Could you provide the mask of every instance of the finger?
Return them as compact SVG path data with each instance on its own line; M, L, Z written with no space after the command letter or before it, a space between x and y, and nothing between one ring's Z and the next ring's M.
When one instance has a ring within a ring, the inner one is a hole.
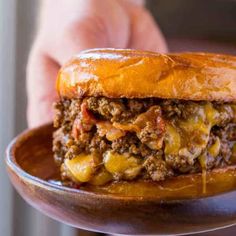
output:
M105 28L102 23L97 20L97 23L92 23L95 20L86 18L77 22L75 22L69 26L63 31L61 31L61 35L58 35L58 37L54 43L46 45L47 49L47 53L55 60L56 60L58 64L62 65L68 61L71 57L83 50L90 48L103 47L108 44L108 40L107 35L105 31ZM97 24L94 27L93 24ZM44 49L45 51L45 46Z
M67 61L74 55L83 50L91 48L112 47L122 48L127 46L130 34L129 23L129 18L123 8L115 1L105 0L101 1L93 0L95 1L90 0L87 4L82 4L81 7L85 10L82 14L81 11L75 21L70 21L56 32L57 36L47 39L46 44L41 47L51 57L56 60L59 64L63 65Z
M28 123L29 127L37 126L47 122L52 121L53 114L52 107L52 103L57 99L57 95L55 87L55 82L59 68L59 65L52 59L45 55L40 54L36 55L32 55L36 52L32 52L29 60L27 74L27 84L28 104L27 113Z
M167 44L162 33L160 29L149 12L145 9L141 7L137 7L130 9L131 19L131 36L130 45L128 45L132 48L144 50L155 51L162 53L166 53L168 51Z
M53 116L52 107L53 102L56 100L56 92L55 83L58 71L62 65L81 50L92 47L100 47L106 42L105 34L98 38L97 37L98 33L94 31L93 27L92 27L85 22L78 25L72 24L66 31L62 31L64 35L59 35L54 44L47 41L40 41L40 37L36 42L30 57L29 60L27 76L28 107L27 111L28 123L30 127L36 126L51 121ZM99 31L101 30L95 29Z
M126 47L129 39L129 25L127 22L129 19L122 7L119 7L118 2L115 6L111 5L116 1L93 1L92 0L84 2L84 6L80 5L82 9L73 22L67 19L72 13L68 15L62 14L62 18L68 16L67 18L62 20L62 22L47 28L47 22L42 23L42 27L36 41L29 60L28 71L28 121L30 126L34 126L48 121L52 119L52 102L56 99L55 88L55 81L59 67L69 60L74 55L85 49L97 47Z

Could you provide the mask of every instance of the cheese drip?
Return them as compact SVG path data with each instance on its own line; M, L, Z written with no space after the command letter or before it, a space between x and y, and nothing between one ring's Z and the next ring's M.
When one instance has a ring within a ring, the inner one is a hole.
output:
M218 138L215 143L207 150L208 140L209 142L210 132L212 127L217 124L219 113L213 106L210 102L202 104L194 104L195 108L192 114L184 120L180 118L173 120L167 124L165 139L165 147L164 151L166 156L171 155L178 157L185 157L189 163L189 164L193 164L197 159L202 169L202 174L203 192L206 192L206 187L207 179L206 181L207 171L207 159L208 151L211 156L215 157L219 154L220 146L220 141Z

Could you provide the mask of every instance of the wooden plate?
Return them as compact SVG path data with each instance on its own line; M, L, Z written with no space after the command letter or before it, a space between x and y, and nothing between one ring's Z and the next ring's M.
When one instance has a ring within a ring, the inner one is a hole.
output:
M203 191L202 175L181 176L158 184L146 183L132 183L114 184L103 187L98 187L86 186L80 189L69 188L47 180L59 178L59 171L54 163L51 150L52 136L53 129L51 123L35 129L25 131L13 140L8 147L6 159L7 169L12 183L23 198L31 205L47 215L72 226L93 231L103 232L117 234L140 235L144 234L167 235L186 234L211 230L228 226L235 224L236 220L236 168L233 166L224 170L218 170L207 174L206 180L206 192Z

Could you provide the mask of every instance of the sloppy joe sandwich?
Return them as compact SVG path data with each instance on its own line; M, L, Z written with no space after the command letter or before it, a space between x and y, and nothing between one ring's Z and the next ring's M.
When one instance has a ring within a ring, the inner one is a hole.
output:
M182 53L165 55L151 52L131 50L111 49L95 49L82 52L61 68L57 81L57 89L60 99L55 105L55 113L54 124L55 128L53 145L54 157L61 170L61 176L64 181L78 184L89 183L95 185L103 185L116 181L161 181L181 175L206 172L216 168L222 168L236 163L236 58L232 56L204 53Z

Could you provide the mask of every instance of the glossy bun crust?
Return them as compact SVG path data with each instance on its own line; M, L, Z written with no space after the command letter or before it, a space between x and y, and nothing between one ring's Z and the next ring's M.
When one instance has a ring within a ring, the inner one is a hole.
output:
M224 101L231 102L236 100L236 57L231 56L206 53L189 53L167 54L167 55L144 51L116 49L93 49L81 53L74 58L60 70L57 81L57 89L60 96L70 98L79 98L85 96L103 96L111 98L118 98L122 97L131 98L143 98L152 97L172 99L197 100Z

